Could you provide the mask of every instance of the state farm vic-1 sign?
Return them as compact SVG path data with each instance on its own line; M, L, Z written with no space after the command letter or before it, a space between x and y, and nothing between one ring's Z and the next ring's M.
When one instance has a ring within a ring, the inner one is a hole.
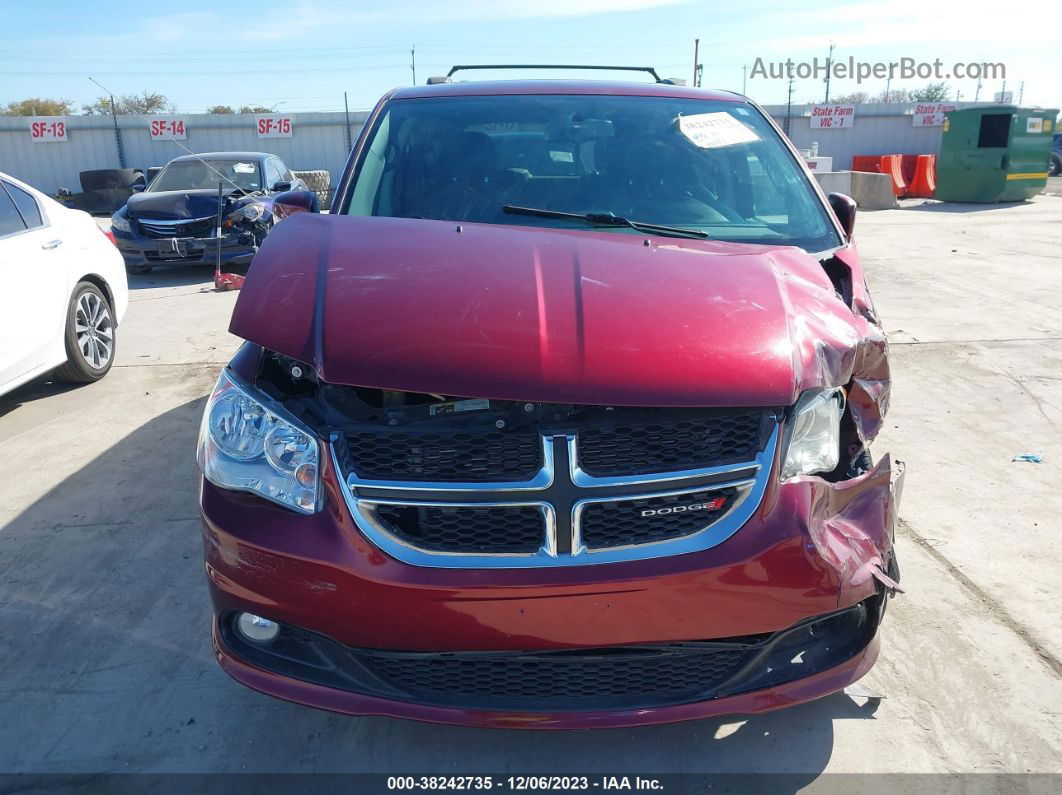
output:
M816 105L811 108L810 123L810 129L846 129L854 126L854 105Z

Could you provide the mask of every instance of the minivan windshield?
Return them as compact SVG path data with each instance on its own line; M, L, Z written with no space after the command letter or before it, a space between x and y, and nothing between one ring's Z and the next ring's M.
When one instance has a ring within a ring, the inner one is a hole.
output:
M226 191L234 185L247 192L260 190L262 184L258 163L252 160L225 160L205 159L174 161L169 163L156 176L147 188L147 192L158 192L212 188L217 189L219 182L224 183Z
M479 95L391 100L375 125L344 207L347 214L607 230L622 233L638 233L627 224L594 225L562 214L614 215L630 221L696 230L716 240L798 246L817 253L842 244L836 231L806 175L774 129L757 109L744 103L684 98L604 95ZM513 213L513 206L557 213Z

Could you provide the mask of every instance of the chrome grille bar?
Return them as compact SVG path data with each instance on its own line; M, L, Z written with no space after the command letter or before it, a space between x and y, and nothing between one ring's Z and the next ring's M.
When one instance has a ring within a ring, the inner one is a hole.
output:
M723 543L751 518L765 493L779 439L779 424L775 421L764 448L750 461L701 469L627 476L593 477L578 467L578 438L573 435L544 436L544 467L528 482L458 483L365 480L350 472L341 493L359 530L388 555L412 565L454 568L505 568L570 566L633 561L700 551ZM379 505L442 507L534 506L544 512L546 529L542 547L533 554L453 552L421 549L391 533L373 510ZM678 538L604 549L588 549L582 542L580 530L582 513L590 503L616 503L733 488L739 494L721 517L714 516L702 529ZM332 462L337 473L344 473L336 453L337 436L331 444Z

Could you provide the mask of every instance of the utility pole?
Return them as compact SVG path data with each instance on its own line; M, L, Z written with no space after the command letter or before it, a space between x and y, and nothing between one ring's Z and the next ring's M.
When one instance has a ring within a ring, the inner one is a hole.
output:
M956 95L956 103L959 103L961 99L962 94L961 90L957 90Z
M699 45L699 38L695 40L694 56L693 65L693 86L697 88L698 82Z
M414 87L417 83L416 82L415 51L415 46L410 50L411 56L411 64L413 83Z
M829 52L827 60L827 74L825 78L825 94L824 105L829 102L830 81L832 69L832 56L835 46L831 41L829 47Z
M1006 85L1006 80L1004 79L1002 83L1002 86L1000 94L1000 103L1005 103Z
M123 145L119 127L117 120L116 108L113 93L99 83L93 78L89 76L90 81L109 94L109 102L115 134L117 152L120 168L126 168L126 164Z
M1021 81L1019 89L1019 94L1018 103L1019 107L1022 104L1024 87L1024 81Z
M746 88L747 76L747 69L748 69L747 65L743 65L743 75L742 92L743 96L747 94Z
M697 75L695 83L696 83L695 87L701 87L703 84L703 64L698 64L696 73Z
M787 108L783 128L786 135L788 138L790 131L790 122L792 101L793 85L794 81L791 77L789 80L788 87Z
M982 84L982 79L980 75L977 80L974 102L978 102Z
M884 103L889 103L890 101L891 72L887 78L886 84L886 88L884 98Z

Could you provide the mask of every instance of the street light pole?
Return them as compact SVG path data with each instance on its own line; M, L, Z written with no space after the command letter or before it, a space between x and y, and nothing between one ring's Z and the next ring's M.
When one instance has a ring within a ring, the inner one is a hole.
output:
M698 73L699 47L699 38L695 40L694 56L693 65L693 87L697 87Z
M126 168L126 164L123 145L120 131L117 119L116 108L113 93L99 83L93 78L89 76L90 81L106 92L109 97L110 108L115 132L116 145L119 163L120 168Z

